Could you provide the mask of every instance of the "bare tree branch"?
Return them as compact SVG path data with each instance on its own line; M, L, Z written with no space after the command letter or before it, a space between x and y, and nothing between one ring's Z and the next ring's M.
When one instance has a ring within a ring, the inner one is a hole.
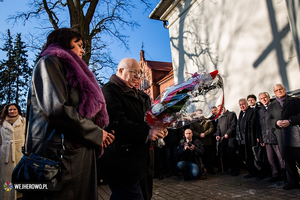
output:
M134 29L139 26L135 21L131 19L131 14L134 9L137 1L127 0L30 0L28 4L32 9L27 12L19 12L12 16L9 16L8 20L14 20L14 24L21 20L24 24L32 18L41 19L39 18L48 19L53 29L58 29L60 26L67 18L62 18L62 13L68 12L70 21L68 22L70 27L78 29L79 32L84 35L86 42L86 52L83 58L86 63L94 67L96 72L105 68L112 70L116 65L111 56L112 54L109 50L109 44L101 39L103 36L107 36L120 43L128 50L129 49L128 40L128 36L122 34L122 31L128 28ZM147 9L151 8L150 0L140 0L140 3L144 4ZM44 23L40 25L42 29L48 24ZM99 73L101 77L103 76Z

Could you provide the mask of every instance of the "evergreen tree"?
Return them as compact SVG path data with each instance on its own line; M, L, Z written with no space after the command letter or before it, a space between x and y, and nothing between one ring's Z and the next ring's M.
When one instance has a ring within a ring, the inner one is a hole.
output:
M5 43L1 50L6 52L6 58L8 59L3 59L0 63L0 100L1 104L5 104L13 102L19 104L22 108L26 108L27 92L30 81L30 78L32 69L28 66L26 46L24 42L22 42L20 32L16 37L15 42L12 42L13 40L9 29L7 35L5 39Z
M0 81L1 79L0 88L0 100L2 104L6 104L10 102L14 99L14 93L11 93L11 88L14 81L12 74L15 68L15 64L13 56L13 41L12 43L13 38L12 37L9 28L7 31L7 35L5 39L5 43L1 50L7 52L6 54L7 60L3 60L1 61L0 70Z
M21 108L26 106L26 102L27 92L29 86L31 73L32 72L32 68L30 68L27 61L27 57L28 57L25 43L21 41L21 33L17 33L16 39L14 43L14 48L13 55L16 66L15 70L15 75L16 79L15 84L15 102L19 104L20 104Z

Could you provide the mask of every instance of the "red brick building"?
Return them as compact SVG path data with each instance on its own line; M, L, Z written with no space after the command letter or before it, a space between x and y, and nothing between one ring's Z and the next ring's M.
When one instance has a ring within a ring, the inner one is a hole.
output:
M140 65L143 71L143 78L141 84L141 89L148 94L151 97L152 103L160 93L167 87L174 84L173 70L172 63L170 62L162 62L145 60L144 53L143 49L140 52Z

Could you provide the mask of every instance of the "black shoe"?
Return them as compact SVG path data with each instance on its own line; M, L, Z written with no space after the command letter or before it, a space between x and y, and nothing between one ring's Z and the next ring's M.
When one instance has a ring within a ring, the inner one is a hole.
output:
M244 178L250 178L255 177L253 175L249 173L250 174L245 175Z
M256 177L256 181L257 179L258 181L263 179L265 177L261 176Z
M300 188L300 186L298 185L287 185L283 186L284 191L285 190L288 190Z

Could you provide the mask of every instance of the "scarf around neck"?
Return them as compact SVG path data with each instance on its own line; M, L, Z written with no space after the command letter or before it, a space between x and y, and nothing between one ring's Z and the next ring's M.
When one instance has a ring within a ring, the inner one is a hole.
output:
M281 98L276 97L276 102L277 100L280 104L282 108L283 107L286 97L288 96L286 95Z
M76 54L72 50L63 48L57 44L51 44L42 51L39 57L50 55L58 57L62 61L63 65L66 70L66 79L68 83L71 87L79 89L80 93L80 102L78 110L79 114L83 117L88 118L95 118L95 122L98 126L102 128L108 125L109 119L106 108L106 103L103 94L99 85L93 73L89 69L85 62Z

